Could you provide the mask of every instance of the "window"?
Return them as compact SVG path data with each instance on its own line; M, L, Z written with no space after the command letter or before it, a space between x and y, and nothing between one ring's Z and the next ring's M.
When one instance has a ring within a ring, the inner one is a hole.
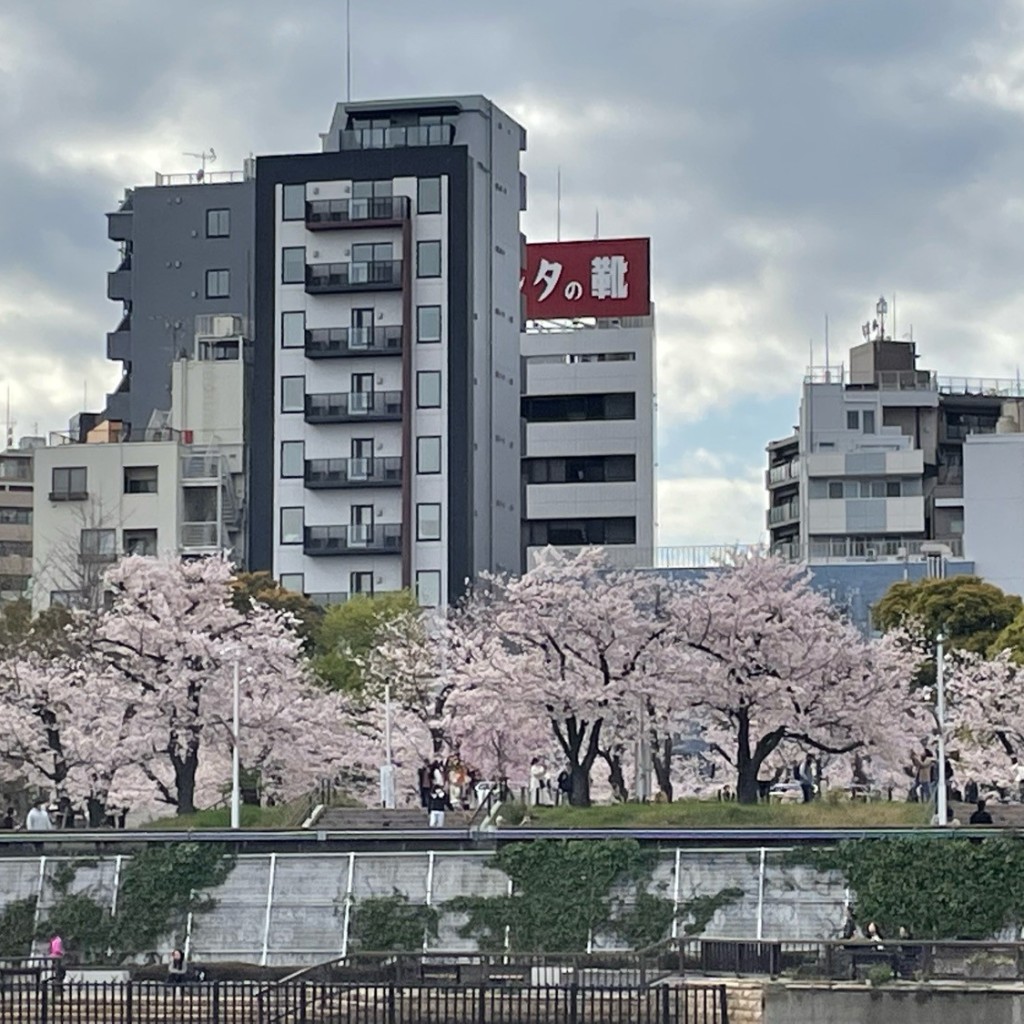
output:
M305 411L305 376L283 376L281 380L281 413L300 413Z
M864 410L862 417L862 430L864 434L875 434L875 414L874 410Z
M282 186L282 220L305 220L306 210L306 184L287 184Z
M521 402L522 416L529 422L568 422L594 420L635 420L635 395L632 391L620 393L531 396L524 397Z
M860 415L858 410L848 410L846 416L848 430L858 430L860 425Z
M292 593L301 594L305 592L304 573L291 573L289 574L281 574L279 581L281 588Z
M417 438L416 459L416 472L422 475L441 473L441 436L422 436Z
M600 544L634 544L636 535L636 520L632 517L614 517L610 518L590 518L547 520L533 520L526 524L526 538L528 546L544 546L549 544L557 546L570 546Z
M524 460L525 479L528 484L613 482L635 481L635 455L606 455L600 456L559 457L536 458Z
M158 466L129 466L124 468L124 494L156 494L158 489Z
M53 468L50 501L81 500L87 498L87 471L85 467L78 467L74 468Z
M828 485L828 497L831 499L842 499L844 496L844 487L842 481L830 481Z
M281 279L282 283L296 283L301 284L305 282L306 272L306 266L305 247L286 247L282 249L281 269L282 275Z
M230 294L230 271L225 269L206 270L206 298L227 298Z
M116 556L116 531L112 529L83 529L80 534L80 557L83 561L90 560L114 560Z
M378 262L390 262L393 258L393 244L389 242L382 243L363 243L353 244L351 250L351 262L356 265Z
M362 594L372 596L374 592L374 576L372 572L364 571L350 573L350 594Z
M50 592L50 603L52 607L57 607L71 609L83 607L85 603L84 596L81 591L71 590L55 590Z
M26 557L30 558L32 555L32 541L0 540L0 557L7 556ZM0 586L0 590L5 589Z
M441 572L434 570L421 570L416 572L416 596L421 607L438 607L441 602Z
M417 242L417 278L436 278L441 276L441 242L437 240Z
M886 484L886 497L901 497L901 483L898 481L888 481Z
M441 505L437 503L418 503L416 509L417 541L433 541L441 539Z
M135 530L123 530L123 547L125 555L131 556L135 555L147 557L157 557L157 529L137 529Z
M32 510L29 508L11 507L0 507L0 524L30 525L32 522Z
M417 202L417 214L433 214L441 212L441 180L437 177L418 179Z
M284 312L281 318L281 344L283 348L302 348L305 343L305 312Z
M304 478L304 441L286 441L281 443L281 478Z
M303 543L304 525L304 507L285 507L280 510L280 541L281 545L299 544Z
M441 375L439 371L418 371L417 376L417 388L416 395L418 408L440 408L441 402Z
M227 209L208 209L206 215L206 236L209 238L230 236L230 211Z
M390 197L393 195L393 183L391 179L355 181L352 184L352 198L357 199L364 199Z
M437 305L417 307L417 343L436 343L441 341L441 307Z

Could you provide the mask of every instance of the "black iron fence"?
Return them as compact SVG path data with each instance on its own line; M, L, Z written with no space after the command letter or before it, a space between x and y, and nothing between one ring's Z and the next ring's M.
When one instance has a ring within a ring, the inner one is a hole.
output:
M173 985L149 982L77 983L66 981L60 986L51 981L41 984L9 984L0 991L0 1024L202 1024L367 1024L729 1024L725 987L712 985L612 989L555 986L499 987L494 986L291 984L261 987L255 983L229 982Z

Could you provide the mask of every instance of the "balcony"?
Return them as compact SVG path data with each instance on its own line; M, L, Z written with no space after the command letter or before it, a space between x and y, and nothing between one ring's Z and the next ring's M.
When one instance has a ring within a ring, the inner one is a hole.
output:
M219 551L221 547L221 524L215 521L207 522L186 522L181 524L180 531L180 547L183 553L190 553L210 551Z
M777 487L799 482L800 466L799 460L793 460L788 462L773 466L766 472L766 483L769 488Z
M325 424L355 422L377 422L400 421L402 417L402 391L386 391L382 392L359 392L307 394L305 405L305 422L312 424Z
M347 602L349 598L348 592L315 592L306 595L313 604L321 608L326 608L338 604L343 604Z
M799 520L800 514L800 506L799 501L792 501L769 508L767 515L767 525L770 527L775 527L787 522Z
M380 458L354 458L307 460L305 464L305 486L309 489L328 489L402 486L402 457L385 457Z
M307 358L314 359L339 358L358 356L402 355L402 326L381 326L376 327L328 328L307 330L305 338L305 353Z
M340 131L340 147L341 151L450 145L454 142L455 126L450 124L396 126L385 128L360 128Z
M384 260L352 263L324 263L307 265L305 291L312 294L402 290L402 260Z
M115 301L131 301L132 294L131 281L131 269L127 266L108 273L108 286L107 290L108 298Z
M131 315L124 315L116 330L107 334L107 358L114 361L130 361L131 347Z
M400 554L402 545L402 524L396 523L376 525L351 525L306 527L304 537L304 554L312 557L369 554Z
M409 198L404 196L381 197L310 201L306 205L306 226L309 231L320 231L359 227L372 227L399 225L409 217Z

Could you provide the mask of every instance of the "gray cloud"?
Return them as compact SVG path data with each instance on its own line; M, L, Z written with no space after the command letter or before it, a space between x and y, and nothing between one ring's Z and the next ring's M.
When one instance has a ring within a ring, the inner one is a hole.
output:
M949 373L1007 375L1015 373L1024 308L1017 285L1024 267L1024 202L1016 194L1024 147L1020 0L772 0L640 0L617 6L584 0L528 1L502 7L469 0L353 0L355 97L482 91L523 119L530 132L528 233L537 238L554 235L556 167L564 173L563 235L589 237L599 208L602 234L652 234L659 319L661 420L668 428L689 423L695 449L714 447L699 425L704 414L741 405L751 396L794 396L812 335L820 352L823 314L831 313L834 353L855 342L879 291L898 292L901 332L913 323L925 364ZM88 380L95 393L116 381L116 368L102 366L103 333L117 323L117 307L105 300L104 274L117 260L102 219L124 187L190 164L181 152L215 146L223 167L237 167L248 153L313 149L345 84L344 5L337 0L310 0L299 9L261 0L143 5L126 0L50 1L0 12L0 178L6 185L0 231L0 349L11 377L25 346L59 364L62 379ZM73 396L46 394L45 380L22 373L16 401L61 423L77 407ZM745 466L757 463L765 437L752 436L747 451L731 451ZM19 308L18 295L32 295L31 309Z

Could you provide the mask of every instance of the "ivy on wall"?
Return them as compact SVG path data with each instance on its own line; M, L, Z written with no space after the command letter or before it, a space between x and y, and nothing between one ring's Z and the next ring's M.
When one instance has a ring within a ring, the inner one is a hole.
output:
M27 953L31 944L35 923L36 897L30 896L7 903L0 914L0 957L21 957Z
M799 852L799 860L822 871L833 870L842 874L854 895L853 914L859 926L874 920L884 936L895 936L903 925L916 939L986 939L1009 926L1024 923L1024 842L999 836L979 840L920 837L850 840L832 848Z
M409 952L421 949L425 939L437 938L440 915L436 908L410 902L408 897L396 889L391 895L367 898L356 903L352 912L350 945L355 949L378 952Z

